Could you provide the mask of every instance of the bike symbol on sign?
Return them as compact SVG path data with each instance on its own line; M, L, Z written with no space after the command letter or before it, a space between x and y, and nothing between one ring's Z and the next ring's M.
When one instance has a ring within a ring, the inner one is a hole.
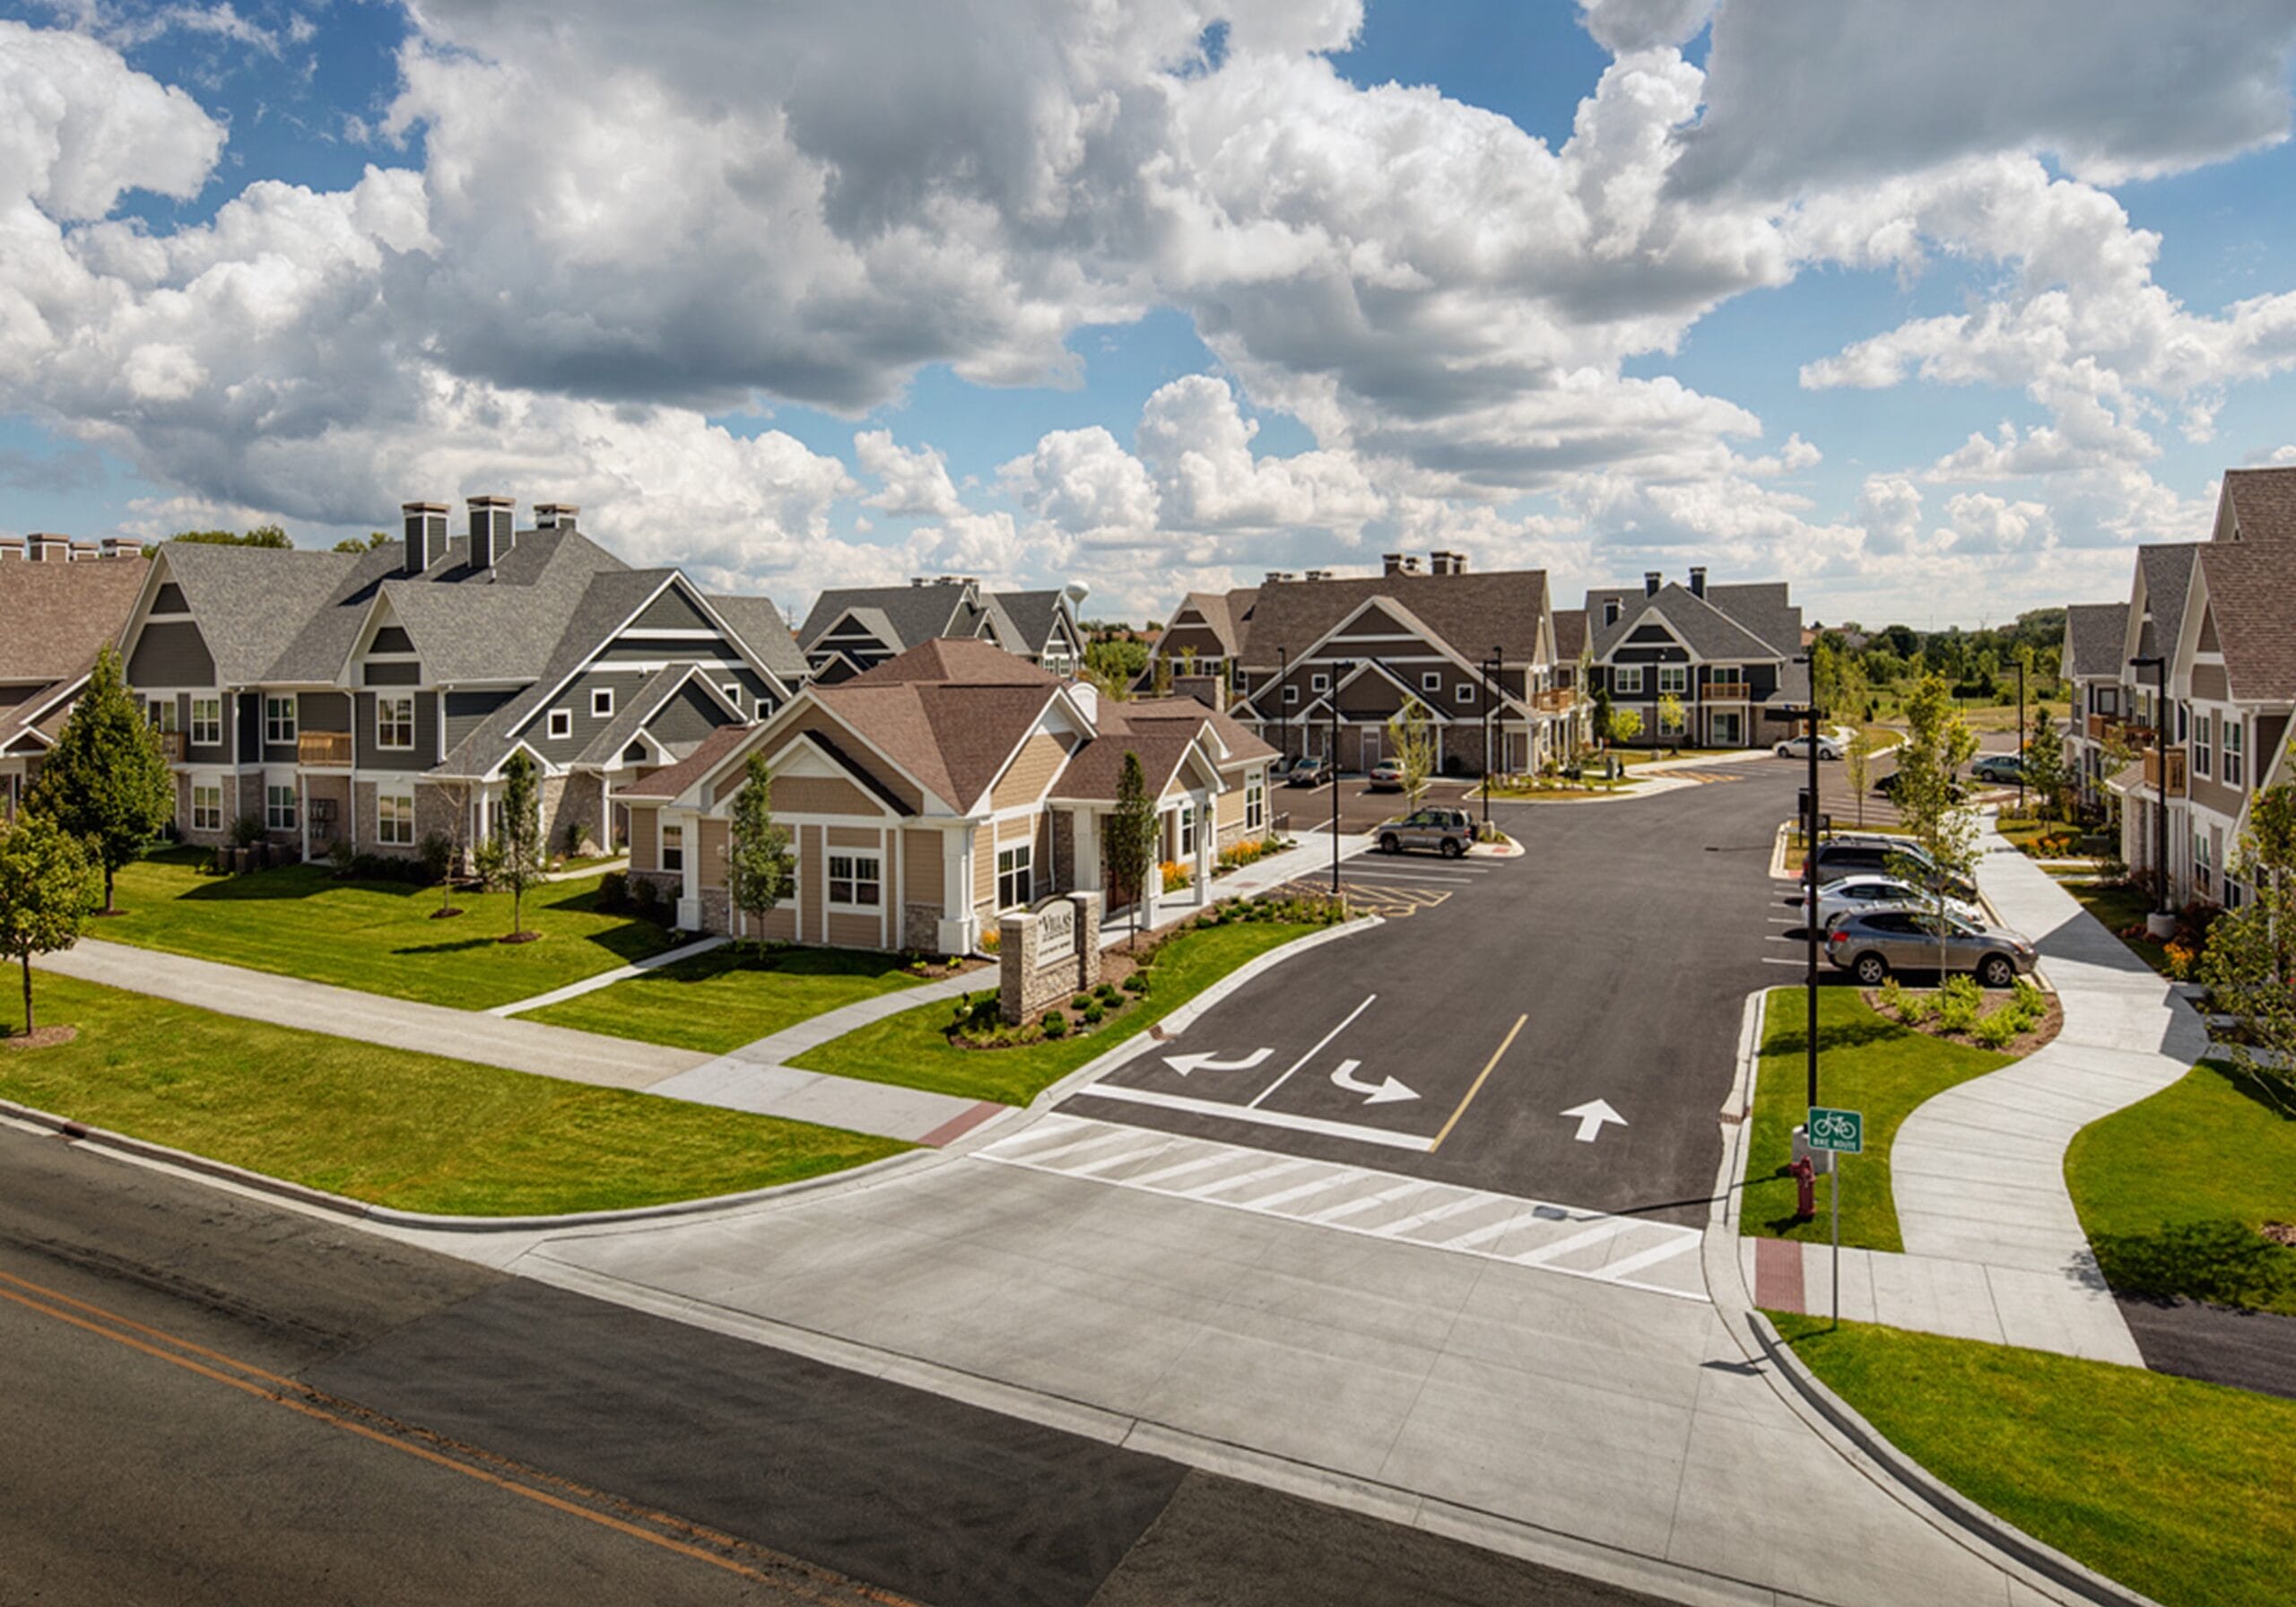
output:
M1809 1113L1807 1129L1810 1145L1814 1150L1856 1154L1862 1152L1862 1112L1813 1107Z

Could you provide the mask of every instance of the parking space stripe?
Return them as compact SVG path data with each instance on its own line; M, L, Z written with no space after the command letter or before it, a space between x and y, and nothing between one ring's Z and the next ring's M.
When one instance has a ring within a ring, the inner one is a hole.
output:
M1704 1302L1702 1264L1688 1253L1700 1242L1698 1229L1634 1218L1614 1217L1382 1170L1303 1158L1277 1158L1250 1148L1055 1112L1023 1132L973 1152L969 1159L1066 1177L1098 1186L1135 1189L1213 1208L1247 1212L1298 1225L1509 1264L1545 1274L1609 1282L1648 1293ZM1603 1268L1555 1264L1578 1251L1627 1233L1658 1234L1660 1239ZM1169 1154L1177 1163L1127 1177L1110 1159L1073 1142L1087 1134L1128 1143L1128 1154L1152 1163ZM1479 1210L1493 1211L1493 1220L1446 1239L1406 1236ZM1559 1236L1510 1256L1483 1247L1531 1226ZM1431 1194L1441 1197L1388 1221L1376 1220L1379 1209ZM1180 1185L1177 1180L1218 1168L1222 1174L1208 1182ZM1295 1177L1279 1187L1253 1194L1250 1189ZM1040 1142L1046 1125L1054 1126L1054 1144ZM1666 1269L1657 1280L1639 1276L1656 1268ZM1065 1164L1043 1160L1065 1154Z

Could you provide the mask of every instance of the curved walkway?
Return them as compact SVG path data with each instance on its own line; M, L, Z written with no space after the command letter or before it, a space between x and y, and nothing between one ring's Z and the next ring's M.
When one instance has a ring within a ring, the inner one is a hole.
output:
M1905 1250L1913 1257L1982 1268L1997 1298L2013 1289L2017 1302L2053 1307L2066 1323L2089 1333L2081 1351L2141 1365L2137 1350L2103 1282L2065 1181L2063 1162L2073 1136L2092 1122L2171 1086L2207 1051L2206 1026L2188 1004L2043 872L1988 827L1978 875L1980 890L2005 925L2032 939L2064 1011L2064 1029L2051 1044L2008 1067L1948 1090L1921 1105L1901 1125L1891 1151L1895 1200Z

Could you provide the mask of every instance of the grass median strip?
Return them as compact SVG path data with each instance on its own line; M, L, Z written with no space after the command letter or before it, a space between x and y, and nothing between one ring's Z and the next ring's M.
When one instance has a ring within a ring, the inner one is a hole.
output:
M411 1211L476 1216L539 1214L627 1208L726 1194L785 1183L879 1159L909 1147L887 1139L617 1090L592 1087L242 1020L49 975L37 981L41 1018L80 1029L74 1043L39 1050L0 1051L0 1097L86 1123L358 1199ZM21 1005L0 1006L0 1026L21 1029Z
M2258 1230L2265 1223L2296 1221L2296 1126L2229 1064L2205 1061L2166 1090L2092 1124L2075 1136L2066 1162L2067 1187L2109 1281L2122 1292L2158 1297L2178 1296L2296 1316L2296 1250L2267 1240Z
M524 899L523 925L544 934L539 942L509 946L495 941L511 930L510 895L457 890L453 902L466 912L452 919L431 919L441 902L440 890L387 882L337 882L325 865L298 865L229 877L204 875L193 850L156 853L121 870L117 879L118 916L91 922L89 936L401 998L463 1008L485 1009L535 995L659 952L670 943L666 932L651 922L596 910L597 876L549 883L530 890Z
M2064 1356L1852 1323L1831 1333L1824 1319L1779 1314L1771 1318L1807 1367L1887 1438L1944 1483L2038 1539L2168 1607L2267 1607L2284 1603L2296 1559L2296 1402Z
M1846 1160L1841 1220L1842 1244L1897 1253L1903 1247L1894 1209L1889 1154L1897 1129L1918 1105L1946 1088L2010 1064L2013 1057L1951 1043L1888 1021L1866 1005L1856 988L1838 987L1820 991L1819 1035L1822 1102L1830 1107L1864 1112L1864 1152ZM1819 1185L1817 1214L1810 1220L1795 1218L1796 1185L1785 1170L1791 1159L1791 1132L1807 1115L1805 994L1801 989L1777 989L1768 999L1741 1212L1743 1233L1809 1242L1828 1242L1831 1229L1823 1181Z
M961 1049L947 1041L951 1009L945 1002L907 1011L849 1032L797 1057L794 1064L803 1069L1022 1106L1048 1085L1159 1020L1241 965L1318 928L1301 925L1255 923L1193 929L1165 941L1152 969L1152 990L1146 1008L1126 1012L1102 1030L1003 1049Z
M519 1014L519 1019L715 1054L726 1053L831 1010L916 985L895 956L822 949L784 949L756 957L746 945L730 944L561 1003ZM995 972L984 970L985 986L994 986Z

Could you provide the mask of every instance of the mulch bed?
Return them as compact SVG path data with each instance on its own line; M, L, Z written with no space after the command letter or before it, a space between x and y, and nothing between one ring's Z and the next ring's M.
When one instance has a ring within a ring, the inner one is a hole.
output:
M2296 1223L2274 1221L2264 1223L2259 1230L2263 1237L2274 1243L2296 1250Z
M465 913L465 909L458 908L447 908L430 912L429 918L435 920L460 916Z
M529 943L540 940L544 934L538 931L525 931L504 935L497 940L500 943L509 944L517 944Z
M1944 1031L1934 1018L1918 1023L1902 1021L1883 1004L1881 989L1861 989L1865 1002L1887 1021L1950 1042L1987 1049L2020 1058L2029 1055L2054 1039L2061 1030L2064 1018L2061 1005L2055 993L2044 994L2048 1008L2039 1026L1998 1047L1982 1044L1965 1032ZM1987 990L1987 1000L2002 1000L1994 1009L2004 1008L2010 995L2006 990ZM1906 995L1935 996L1938 989L1903 989Z
M0 1047L15 1050L35 1050L67 1044L76 1039L78 1029L68 1024L39 1028L28 1036L16 1032L0 1039Z

